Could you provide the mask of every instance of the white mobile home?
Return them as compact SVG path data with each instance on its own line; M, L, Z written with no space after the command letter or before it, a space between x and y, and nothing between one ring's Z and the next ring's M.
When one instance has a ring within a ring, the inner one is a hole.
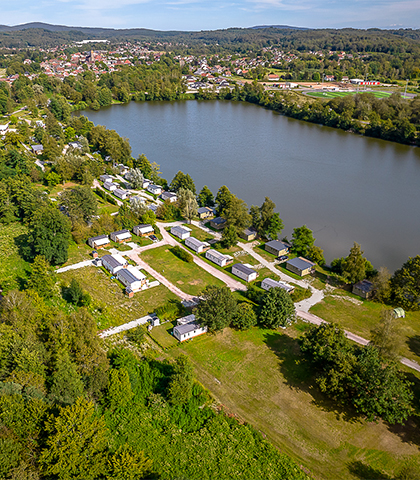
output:
M160 195L162 192L162 187L158 185L150 184L147 187L147 191L148 191L153 194L158 195Z
M110 235L112 241L120 243L125 243L126 241L130 241L132 237L130 231L126 229L123 230L114 232L113 231Z
M171 192L166 192L166 191L161 194L161 199L164 201L168 201L172 203L176 202L177 200L177 196L175 193Z
M178 325L173 329L173 333L174 337L178 339L181 342L190 339L207 332L207 326L201 326L195 319L195 315L192 314L187 317L185 317L188 321L184 323L179 321L180 319L177 321Z
M198 253L202 253L210 248L210 244L206 242L203 242L193 237L189 237L185 239L185 245L193 250Z
M114 183L110 182L106 181L108 182L105 182L103 186L104 186L105 189L112 192L116 190L118 187L118 185Z
M101 236L93 237L89 238L87 242L88 242L88 245L95 249L103 248L108 246L110 245L110 241L107 235L99 235Z
M293 293L294 289L294 287L293 286L281 281L276 281L270 278L266 278L262 281L261 286L261 288L268 291L269 289L274 288L280 288L284 289L288 293Z
M205 257L216 264L221 267L224 267L230 263L233 262L233 257L221 253L216 250L212 249L211 249L206 252Z
M244 280L248 282L255 280L257 276L257 272L248 266L240 263L239 263L232 266L232 274L233 274Z
M141 290L146 281L144 275L139 272L140 275L134 274L133 269L122 269L118 271L116 275L118 279L125 287L133 292L136 292ZM142 278L137 278L141 275L144 277Z
M149 224L141 224L133 227L133 232L135 235L143 237L148 236L154 233L154 231L153 227Z
M191 231L192 230L187 227L176 226L172 227L170 233L175 236L181 239L181 240L185 240L186 238L190 237Z
M128 195L128 194L125 190L118 188L113 191L113 193L114 195L122 200L123 200L127 199Z
M121 256L119 255L106 255L101 258L102 264L111 274L116 274L119 270L124 269L127 265L128 261Z

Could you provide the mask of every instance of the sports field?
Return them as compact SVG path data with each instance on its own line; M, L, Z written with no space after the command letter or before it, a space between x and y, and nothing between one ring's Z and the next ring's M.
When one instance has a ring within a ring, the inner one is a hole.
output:
M344 97L348 95L354 95L358 93L362 94L363 93L372 93L375 97L380 98L387 98L391 96L393 92L368 91L360 90L359 92L355 91L348 92L338 91L333 91L329 92L323 91L305 92L308 96L322 98L329 98ZM404 95L401 96L404 98ZM409 98L408 96L405 98Z

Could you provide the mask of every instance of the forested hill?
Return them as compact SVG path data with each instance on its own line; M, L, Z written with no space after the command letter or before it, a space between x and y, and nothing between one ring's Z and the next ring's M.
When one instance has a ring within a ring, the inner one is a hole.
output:
M41 47L64 44L85 39L107 39L111 41L138 40L165 41L192 46L207 44L207 48L214 50L232 50L240 52L248 50L276 44L287 50L341 50L363 52L409 53L419 48L420 38L420 30L403 29L397 30L389 30L371 29L367 30L345 29L340 30L330 29L307 30L296 27L280 26L260 26L248 28L232 28L220 30L195 32L159 31L144 28L128 29L118 29L75 27L60 26L40 23L31 23L12 27L0 25L0 46L22 48L30 46Z

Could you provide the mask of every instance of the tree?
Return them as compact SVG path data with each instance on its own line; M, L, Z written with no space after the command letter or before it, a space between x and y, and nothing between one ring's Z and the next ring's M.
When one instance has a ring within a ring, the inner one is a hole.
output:
M280 218L278 213L274 213L268 221L267 224L262 233L265 237L272 239L277 239L278 235L280 234L284 227L282 220Z
M377 348L382 357L393 360L397 360L402 347L402 332L401 327L392 310L383 310L381 313L381 317L380 321L371 331L371 344Z
M83 383L79 374L78 374L76 365L70 359L68 352L60 352L56 363L56 367L51 377L51 384L50 395L53 400L62 404L72 404L77 398L82 396L84 391Z
M170 403L174 405L184 405L189 401L192 395L192 388L194 383L193 368L187 356L183 354L177 357L174 369L174 374L172 375L168 390L168 398Z
M262 296L258 314L259 322L267 328L277 328L281 326L284 327L293 322L295 318L295 307L289 294L285 290L278 287L274 287L269 290Z
M68 259L68 244L70 236L70 223L67 217L60 213L60 211L50 205L37 210L30 221L30 232L28 236L28 242L31 247L33 256L43 255L48 262L52 265L62 264Z
M222 233L222 244L224 248L230 248L236 245L238 241L238 236L237 231L235 227L231 225L227 225L224 229Z
M408 310L420 310L420 257L419 255L413 258L410 257L408 261L404 263L402 267L395 272L391 280L391 294L392 298L396 304Z
M122 445L124 446L118 448L116 452L109 456L106 478L108 480L141 480L147 477L147 476L151 471L152 461L145 456L143 452L138 452L132 447L126 444Z
M308 249L307 254L307 258L321 266L325 265L325 259L323 254L324 254L323 250L319 247L314 245Z
M389 271L386 267L380 267L377 274L372 278L373 285L374 299L382 303L388 303L391 297L391 285L390 283L391 275Z
M250 213L253 218L253 224L260 234L261 235L267 238L276 239L278 235L282 230L284 226L282 221L280 218L278 213L273 213L276 206L274 202L268 197L265 197L265 200L262 205L259 209L259 216L256 211L256 210L251 207Z
M32 270L28 282L28 287L36 291L39 295L43 297L47 297L51 296L56 282L56 277L55 273L53 269L47 261L43 255L39 255L35 257L34 262L32 266Z
M193 218L197 215L198 204L195 195L192 190L181 187L178 191L178 205L182 215L186 220L190 223Z
M132 188L137 190L143 187L144 177L142 171L138 168L133 168L127 173L126 177L127 179L130 183L132 187Z
M183 172L179 171L177 173L170 184L170 190L176 192L178 192L180 189L187 190L191 191L195 196L196 192L196 189L193 181L189 174L184 174Z
M107 407L114 411L115 410L122 410L129 405L134 395L132 390L128 372L125 368L115 369L116 368L109 370L109 378L106 397L106 403Z
M341 266L342 270L342 274L347 281L351 283L356 283L366 277L366 260L363 256L363 251L361 251L360 245L355 242L353 246L350 250L350 254L346 257L344 259Z
M138 157L134 162L134 168L138 168L141 171L145 178L151 179L152 173L152 168L150 162L144 154L142 154L138 156Z
M292 235L292 251L297 254L301 256L306 256L308 251L314 244L315 239L314 238L311 230L305 225L301 227L295 228Z
M205 288L201 294L201 300L194 312L199 323L205 326L207 326L210 331L222 330L230 324L237 310L237 303L228 287L224 286L220 287L214 285L210 285Z
M73 222L82 220L89 223L97 213L97 200L91 188L85 186L83 187L76 187L70 190L66 190L61 196L61 202L63 206L65 206Z
M70 479L93 480L101 477L106 469L106 458L107 432L104 420L96 415L93 403L82 398L78 398L74 404L61 409L58 417L51 417L46 427L49 434L46 440L46 446L42 451L38 461L44 475L64 480Z
M232 321L232 325L236 328L241 330L245 330L251 328L257 324L257 316L255 312L254 308L252 304L245 302L241 302L238 306L237 312L234 317Z
M226 186L221 186L216 196L215 200L217 204L217 212L219 216L223 214L225 210L227 210L230 205L233 195Z
M235 228L238 234L251 224L251 220L246 203L242 200L233 195L231 199L227 208L225 208L221 216L226 219L226 225L231 226Z
M199 193L197 197L197 200L200 207L213 207L214 205L214 197L210 189L205 185Z
M67 290L66 294L70 302L77 306L89 305L90 298L88 294L84 292L79 282L73 277Z

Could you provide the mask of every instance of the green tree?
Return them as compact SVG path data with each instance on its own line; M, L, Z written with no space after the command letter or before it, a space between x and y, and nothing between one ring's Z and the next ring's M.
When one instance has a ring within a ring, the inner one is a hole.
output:
M342 274L347 281L351 283L356 283L366 277L366 260L363 256L360 245L355 242L353 246L350 250L350 254L343 259L341 266L342 270Z
M314 238L311 230L305 225L301 227L295 228L292 235L292 251L298 255L302 256L306 256L308 251L314 244L315 239Z
M197 215L198 204L195 195L192 190L181 187L178 190L178 206L181 212L181 215L190 223L193 218Z
M383 310L381 313L381 317L380 321L371 331L371 344L376 347L383 358L394 360L397 360L403 344L402 337L402 330L400 325L392 310Z
M138 156L138 157L134 162L134 167L140 169L145 178L151 179L152 173L152 169L150 161L147 158L144 154L142 154Z
M278 287L269 289L262 297L259 308L258 317L261 324L268 328L272 328L285 327L294 321L295 317L295 308L292 300L289 294L285 290Z
M208 186L205 185L199 193L197 197L197 200L200 207L213 207L215 203L214 202L214 197L211 191Z
M50 172L44 177L48 185L48 186L53 187L57 185L61 182L61 176L54 172Z
M142 172L140 168L133 168L127 173L126 177L128 181L129 181L132 187L132 188L137 190L143 187L144 177Z
M220 287L213 285L208 285L203 291L201 295L201 300L194 312L199 323L208 327L210 331L222 330L230 324L237 310L237 303L228 287L224 286Z
M223 212L222 217L226 219L226 225L231 226L235 228L238 234L242 232L246 227L250 226L251 222L251 217L248 212L247 204L242 200L233 195L230 200L229 205Z
M389 303L391 296L391 286L390 282L391 278L391 275L389 271L386 267L380 267L377 274L372 278L373 285L374 299L382 303Z
M228 249L236 245L238 241L238 236L236 228L232 225L227 225L224 229L222 233L222 244L224 248L228 248Z
M217 212L219 216L221 215L229 208L233 195L226 186L221 186L216 196L215 200L217 204Z
M196 190L195 185L192 179L189 174L184 174L184 173L180 171L179 170L173 179L170 184L170 190L176 192L177 192L181 189L186 190L190 190L194 195L196 194Z
M420 310L420 255L412 258L410 257L408 261L404 263L402 267L395 272L391 280L391 297L396 304L408 310Z
M238 306L237 312L234 317L232 321L232 326L238 329L243 330L249 329L257 324L257 316L255 312L254 308L252 304L245 302L241 302Z
M34 257L38 255L43 255L48 262L52 265L62 264L68 259L68 244L70 236L70 223L68 219L65 215L61 214L59 210L51 206L46 206L38 209L33 216L30 222L30 231L28 237L28 242L31 247L32 251Z
M28 287L34 290L41 296L46 298L52 295L53 291L56 281L56 277L55 272L43 255L37 255L34 260L32 267L31 273L28 282Z
M264 227L263 235L268 238L273 239L277 239L278 235L280 234L284 227L282 220L280 218L278 213L274 213L268 221L266 227Z
M51 382L50 397L56 402L66 405L72 404L77 398L82 396L84 391L83 383L79 374L78 374L76 365L71 361L68 353L65 351L59 353L57 360L55 369L51 377Z
M107 407L114 411L118 409L124 410L130 403L134 395L131 386L128 372L124 367L119 369L111 369L109 372L109 378L106 397L106 403Z
M114 453L109 456L108 461L106 479L109 480L140 480L145 478L151 473L152 461L145 456L143 452L138 452L132 447L126 444L125 444Z
M174 373L171 378L168 389L168 398L170 403L174 405L184 405L192 398L192 390L194 382L193 372L193 368L187 356L183 354L177 357L174 369Z
M255 211L254 213L255 219L253 217L253 221L258 222L257 229L261 235L267 238L276 239L278 235L282 230L284 226L282 221L280 218L278 213L273 213L276 206L274 202L268 197L265 197L265 200L259 210L259 222Z
M97 213L98 206L96 198L91 188L87 186L82 187L76 187L70 190L66 190L61 196L61 203L67 210L73 222L82 220L89 223Z
M68 288L67 287L66 295L69 301L73 304L77 306L89 305L90 298L88 294L84 292L79 282L73 277Z
M51 417L46 427L48 434L46 441L46 446L42 451L38 461L44 475L64 480L72 479L89 480L94 480L101 477L106 470L107 462L106 448L107 440L107 432L104 420L96 415L93 403L79 397L74 404L61 409L58 417Z
M322 249L319 247L314 245L308 249L307 254L307 258L321 266L325 265L326 262L324 257L324 253Z

